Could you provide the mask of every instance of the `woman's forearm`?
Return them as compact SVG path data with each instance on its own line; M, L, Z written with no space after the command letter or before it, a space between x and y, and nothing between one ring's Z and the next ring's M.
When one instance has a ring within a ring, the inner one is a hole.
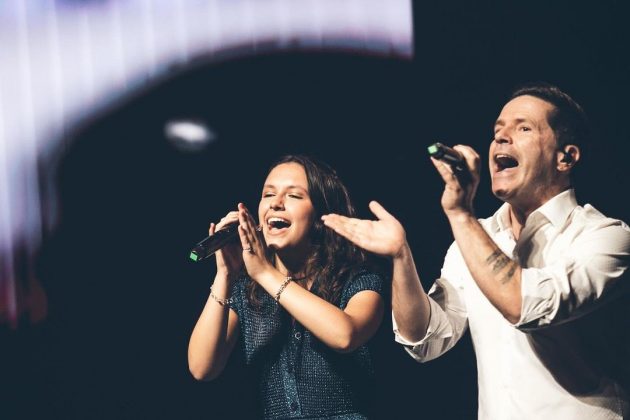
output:
M188 358L189 370L197 380L211 380L217 377L222 372L238 338L238 322L236 314L227 304L223 305L216 300L229 299L230 283L225 275L216 274L211 293L215 296L209 296L204 308L194 328L190 338L188 349Z

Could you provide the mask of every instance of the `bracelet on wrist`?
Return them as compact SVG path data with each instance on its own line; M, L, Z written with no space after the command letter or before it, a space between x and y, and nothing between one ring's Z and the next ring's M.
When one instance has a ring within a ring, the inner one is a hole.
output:
M231 296L225 299L217 297L213 292L212 288L211 286L210 292L210 296L211 298L222 306L228 306L232 304L234 302L232 297Z
M275 301L278 302L279 302L280 296L281 294L287 286L290 281L292 281L292 277L291 276L287 276L284 281L279 288L274 297Z

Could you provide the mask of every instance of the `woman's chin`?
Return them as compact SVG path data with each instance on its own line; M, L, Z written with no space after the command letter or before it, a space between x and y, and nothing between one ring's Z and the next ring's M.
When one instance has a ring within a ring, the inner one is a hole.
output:
M271 239L266 241L267 247L277 252L282 250L287 247L286 246L285 242L283 241L278 240L278 238L273 238Z

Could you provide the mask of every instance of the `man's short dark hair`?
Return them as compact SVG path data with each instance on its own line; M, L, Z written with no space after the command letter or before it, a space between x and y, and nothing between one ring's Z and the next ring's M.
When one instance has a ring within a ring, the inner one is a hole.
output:
M539 82L521 86L515 89L512 93L509 99L513 99L517 97L526 95L538 98L552 104L555 108L548 117L548 122L555 134L558 148L562 148L565 144L572 144L578 146L584 153L589 148L592 141L591 137L592 135L591 128L585 113L580 105L568 95L555 86L544 82Z

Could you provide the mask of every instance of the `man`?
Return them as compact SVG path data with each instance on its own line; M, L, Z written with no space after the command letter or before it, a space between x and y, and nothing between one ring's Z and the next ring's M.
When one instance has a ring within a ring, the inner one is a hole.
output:
M480 419L620 419L630 414L627 384L627 360L622 360L628 330L615 330L611 312L628 293L628 279L623 276L630 263L630 229L623 222L605 217L590 205L580 206L576 203L571 174L578 162L588 131L585 116L579 105L556 87L540 84L517 89L499 114L489 152L489 161L493 193L504 203L492 217L478 221L474 214L473 201L479 180L479 156L471 147L455 146L465 160L469 171L462 176L442 161L432 160L446 184L441 202L456 241L447 252L441 275L427 295L423 291L403 229L399 222L376 202L369 203L377 221L350 219L335 215L323 216L325 224L365 249L391 258L393 262L392 301L395 337L415 359L422 362L436 358L451 348L469 326L477 357Z

